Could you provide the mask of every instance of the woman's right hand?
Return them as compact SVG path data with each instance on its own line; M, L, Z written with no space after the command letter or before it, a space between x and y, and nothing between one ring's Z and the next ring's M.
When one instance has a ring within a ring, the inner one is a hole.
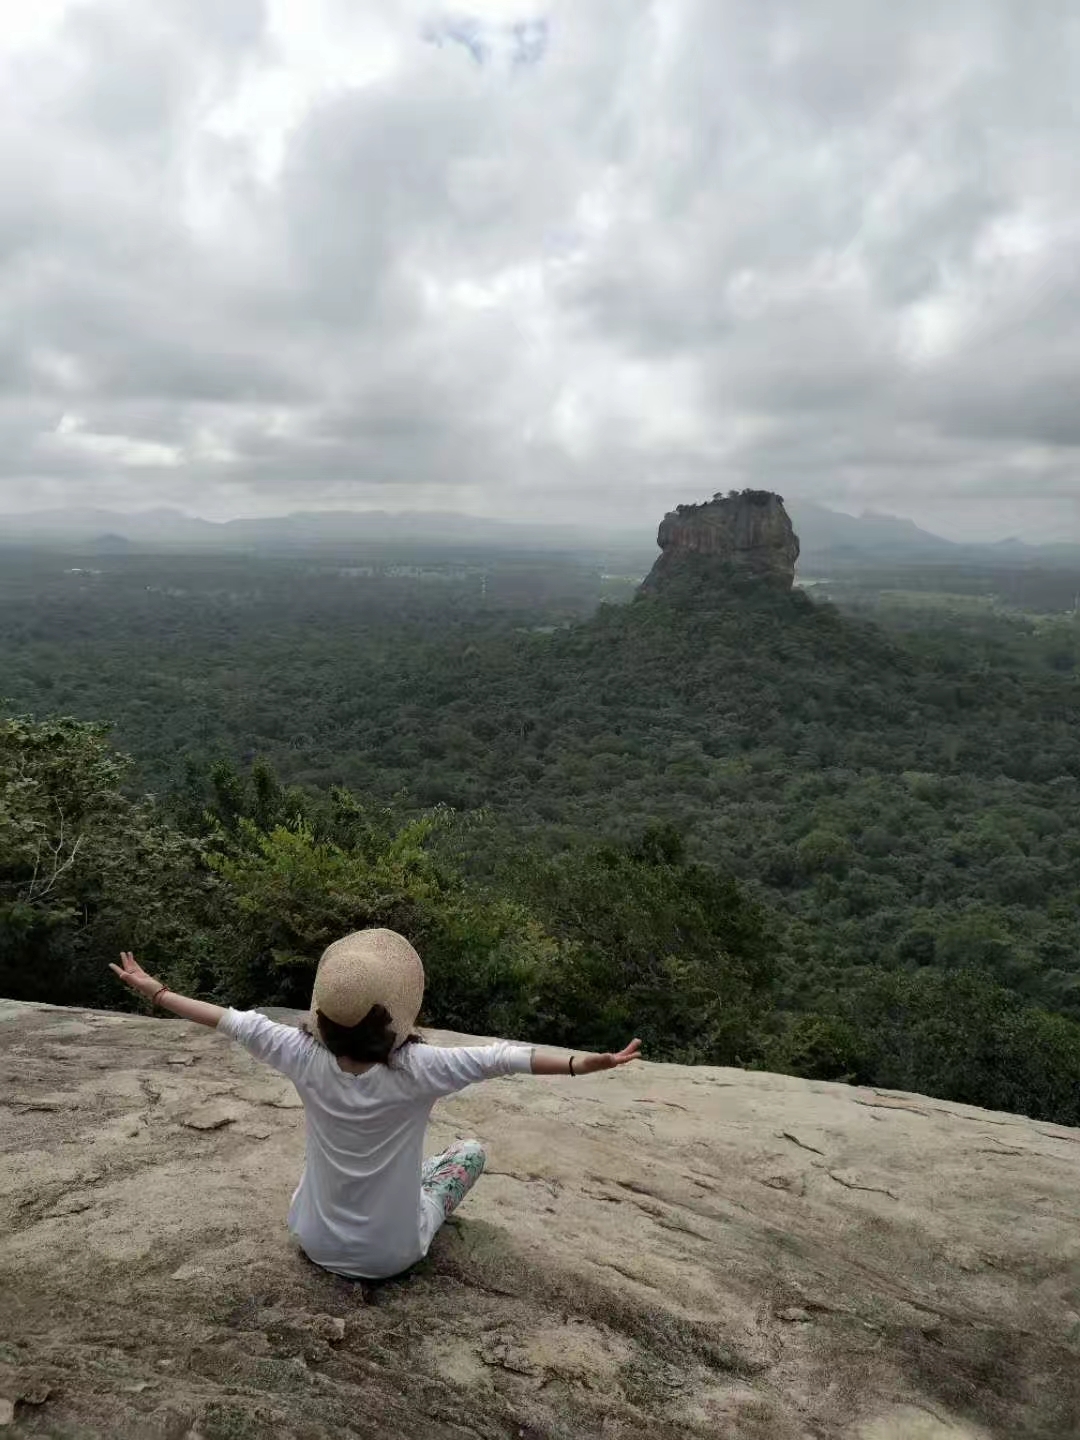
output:
M590 1054L575 1057L575 1073L581 1075L617 1068L632 1062L640 1057L642 1041L636 1037L621 1051L616 1053Z

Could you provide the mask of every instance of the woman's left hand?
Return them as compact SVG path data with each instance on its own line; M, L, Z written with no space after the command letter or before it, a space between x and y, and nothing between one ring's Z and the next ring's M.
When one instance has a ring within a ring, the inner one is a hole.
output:
M131 952L121 952L121 965L111 964L109 968L128 986L147 998L151 998L161 987L161 982L144 971Z

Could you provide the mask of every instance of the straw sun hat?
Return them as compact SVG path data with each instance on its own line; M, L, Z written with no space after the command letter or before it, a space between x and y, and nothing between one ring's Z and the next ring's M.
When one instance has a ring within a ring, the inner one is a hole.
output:
M420 1009L424 988L424 972L419 955L405 937L386 929L369 929L351 933L327 947L318 963L311 1003L310 1029L318 1035L318 1011L330 1021L343 1026L353 1026L363 1020L374 1005L382 1005L389 1012L395 1036L394 1050L404 1043L412 1032Z

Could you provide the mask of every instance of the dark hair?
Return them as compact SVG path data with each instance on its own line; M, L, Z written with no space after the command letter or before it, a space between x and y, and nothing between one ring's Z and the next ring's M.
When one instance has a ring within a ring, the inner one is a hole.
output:
M341 1025L317 1011L318 1033L327 1049L336 1057L348 1059L357 1063L389 1063L397 1037L392 1025L391 1015L383 1005L374 1005L358 1024L350 1026ZM421 1037L411 1033L402 1043L407 1044L419 1041Z

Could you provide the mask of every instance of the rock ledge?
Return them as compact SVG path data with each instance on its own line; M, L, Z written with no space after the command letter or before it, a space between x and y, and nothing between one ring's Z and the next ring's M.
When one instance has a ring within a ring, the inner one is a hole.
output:
M426 1261L406 1279L371 1288L326 1277L291 1248L283 1221L303 1157L302 1116L289 1085L219 1036L179 1022L0 1002L0 1428L12 1435L170 1440L356 1436L395 1440L833 1440L1049 1440L1080 1435L1080 1131L910 1096L731 1070L651 1064L574 1083L512 1076L438 1106L429 1145L475 1134L489 1147L490 1169Z

